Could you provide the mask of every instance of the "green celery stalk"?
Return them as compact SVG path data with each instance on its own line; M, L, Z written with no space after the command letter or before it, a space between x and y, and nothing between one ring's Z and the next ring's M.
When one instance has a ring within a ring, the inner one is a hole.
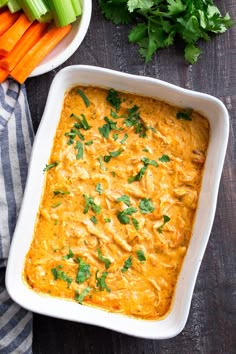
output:
M71 0L66 0L68 1L62 0L51 0L48 3L53 14L53 17L56 24L56 26L61 27L65 26L75 21L76 17L74 9Z
M9 0L0 0L0 8L4 7L6 5L8 1Z
M49 10L48 6L47 6L43 0L18 0L19 3L24 11L26 15L30 21L38 20L41 16L45 15Z
M21 8L21 7L18 2L17 0L8 0L8 1L7 5L11 13L14 13L20 10Z
M71 0L74 11L76 16L80 16L82 13L82 9L81 5L80 0Z
M39 18L38 21L42 23L48 23L52 21L53 20L53 16L51 11L48 12L44 15Z

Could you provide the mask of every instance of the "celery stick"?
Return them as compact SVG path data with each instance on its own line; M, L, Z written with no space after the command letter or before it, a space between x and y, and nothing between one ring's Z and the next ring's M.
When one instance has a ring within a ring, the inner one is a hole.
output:
M80 16L82 14L82 10L80 0L71 0L74 11L76 16Z
M20 10L21 8L21 7L18 2L17 0L9 0L7 4L8 7L11 13L14 13Z
M48 12L44 15L39 18L38 21L42 23L48 23L52 21L53 20L53 16L51 11Z
M8 1L9 0L0 0L0 8L4 7L6 5Z
M18 0L19 3L30 21L38 20L41 16L45 15L49 10L49 9L43 0Z
M51 0L49 3L50 8L53 14L53 17L57 27L62 27L75 21L76 17L74 9L70 0L64 1L66 0Z

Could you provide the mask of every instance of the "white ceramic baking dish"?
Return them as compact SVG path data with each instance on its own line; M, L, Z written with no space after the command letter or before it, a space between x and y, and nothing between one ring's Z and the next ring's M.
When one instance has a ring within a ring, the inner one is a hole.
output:
M59 72L52 83L43 117L37 134L32 152L26 188L22 205L12 243L7 267L6 278L7 289L12 299L23 307L37 313L78 322L96 325L139 337L154 339L166 339L177 335L184 327L187 320L196 278L211 231L216 207L218 191L228 139L229 123L228 113L224 105L217 99L206 94L186 90L156 79L132 75L101 68L89 66L72 66L64 69ZM190 107L198 111L208 118L210 125L211 133L202 186L192 237L178 280L171 309L167 316L163 320L155 321L138 320L118 314L111 313L95 308L79 305L75 302L38 294L27 287L22 280L22 275L25 256L30 246L39 205L45 176L42 171L49 159L55 133L62 108L65 92L74 85L94 85L154 97L180 107Z

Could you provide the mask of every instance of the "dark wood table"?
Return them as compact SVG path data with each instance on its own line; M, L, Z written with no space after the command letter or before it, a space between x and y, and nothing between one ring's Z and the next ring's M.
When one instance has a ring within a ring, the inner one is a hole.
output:
M211 235L198 277L195 288L189 318L186 326L182 333L173 339L161 341L139 339L117 333L97 327L55 319L44 316L34 315L34 335L33 348L34 354L84 353L111 354L171 353L176 354L208 353L217 354L222 353L227 354L236 352L236 270L235 266L236 244L236 152L234 144L234 135L236 131L236 26L224 34L213 38L212 42L200 44L204 52L198 63L193 66L187 65L183 58L181 45L160 51L150 63L146 64L139 57L136 47L127 43L127 26L115 26L105 21L101 14L97 1L93 1L93 12L90 28L85 39L77 52L62 66L45 75L30 79L26 83L29 101L34 127L36 131L42 115L51 81L60 68L66 66L74 64L88 64L161 79L183 87L211 94L221 99L225 104L229 111L231 119L230 126L230 137L219 193L218 203L215 220ZM217 2L223 13L227 11L236 22L236 0L222 0Z

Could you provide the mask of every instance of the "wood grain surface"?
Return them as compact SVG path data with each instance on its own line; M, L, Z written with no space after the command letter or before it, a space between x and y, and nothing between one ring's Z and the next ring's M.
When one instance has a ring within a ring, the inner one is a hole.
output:
M94 0L91 24L87 35L81 46L73 56L59 68L47 74L27 80L27 91L34 127L36 131L42 115L51 81L55 75L62 67L74 64L88 64L161 79L183 87L211 94L219 98L224 102L230 113L231 124L229 143L219 193L216 215L211 235L196 283L189 318L186 326L182 333L173 339L162 341L144 340L124 335L100 328L51 318L38 315L34 315L34 335L33 350L34 354L67 354L71 353L106 354L139 354L143 353L188 354L202 353L211 354L231 354L236 353L236 269L235 265L236 251L236 149L235 145L236 121L236 26L224 34L213 38L210 43L199 43L204 52L198 63L193 66L187 65L183 58L181 43L168 49L160 51L150 63L146 64L139 57L136 46L128 44L127 39L128 28L124 26L115 26L104 20L99 9L98 2ZM236 0L216 1L223 13L228 11L236 23Z

